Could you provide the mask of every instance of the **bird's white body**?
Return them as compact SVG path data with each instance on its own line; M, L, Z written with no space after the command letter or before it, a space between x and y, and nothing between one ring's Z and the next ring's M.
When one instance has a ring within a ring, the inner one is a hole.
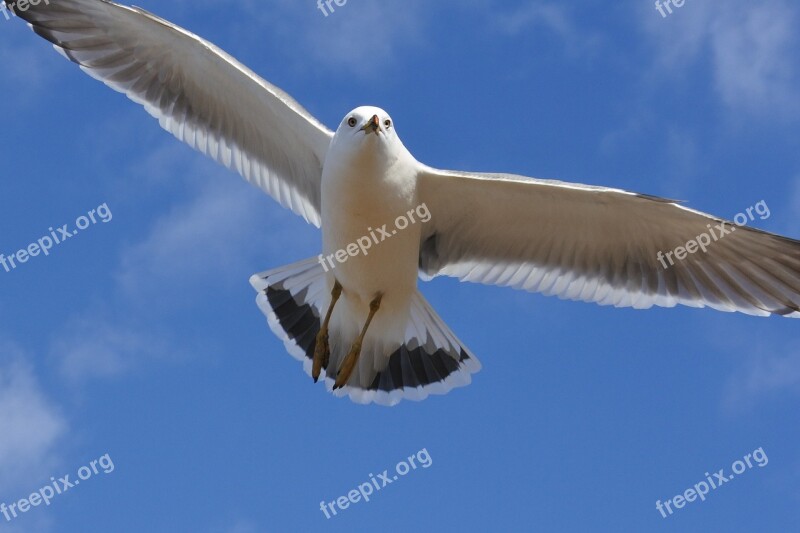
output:
M377 295L382 294L381 309L370 328L366 339L381 339L389 347L395 348L402 343L412 297L417 287L421 223L411 223L401 231L395 228L396 218L406 216L418 206L416 179L420 165L403 146L393 129L382 124L391 119L379 108L361 107L350 113L343 121L332 141L324 163L322 175L322 225L323 257L328 268L327 279L329 288L337 281L344 287L340 300L333 318L334 329L354 338L369 314L369 304ZM365 254L360 248L354 256L349 254L343 263L335 259L337 252L344 258L344 253L366 237L372 240ZM377 116L383 126L375 133L366 133L361 129L372 116ZM390 238L382 237L378 228L393 234ZM357 120L356 127L346 124L351 117ZM384 360L374 362L379 366L386 364Z

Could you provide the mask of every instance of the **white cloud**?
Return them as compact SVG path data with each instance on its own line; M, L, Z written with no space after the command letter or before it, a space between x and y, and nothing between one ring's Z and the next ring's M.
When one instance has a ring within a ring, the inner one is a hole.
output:
M51 87L54 74L53 66L66 60L57 55L49 45L26 28L22 40L15 40L12 46L5 43L0 49L0 62L3 66L0 70L0 91L2 91L4 105L19 108L27 108L39 104L44 93ZM5 21L0 14L0 24L23 24L20 20Z
M687 3L665 19L649 8L643 10L644 27L656 48L658 73L661 77L672 76L676 72L687 72L696 68L698 62L708 62L712 76L711 81L723 104L732 109L770 117L793 118L800 112L798 85L800 81L796 59L800 41L794 29L798 21L797 6L784 0L770 0L758 3L741 0L733 0L723 4L704 2Z
M0 49L0 60L4 66L0 71L0 83L5 82L22 85L28 90L42 85L48 76L48 70L42 67L42 62L47 59L41 49L47 48L43 42L34 42L34 36L28 36L27 45L16 44L12 47L6 46Z
M223 279L233 266L240 267L245 259L251 256L247 251L258 231L270 231L265 214L271 207L257 190L234 182L233 174L230 179L209 181L189 202L175 206L167 213L155 221L146 239L124 251L117 279L120 288L127 296L148 298L159 294L189 291L206 281Z
M328 70L345 69L352 75L363 78L372 76L387 69L401 48L420 45L427 19L426 14L432 7L418 0L363 0L347 2L344 6L333 5L335 11L326 17L318 8L316 2L298 2L294 0L275 0L267 4L261 0L244 0L239 5L246 14L245 19L252 29L241 33L240 39L256 41L262 47L265 38L275 45L283 47L287 57L292 58L300 69L321 68Z
M570 53L592 51L600 45L601 40L599 36L585 28L579 28L575 22L569 7L562 4L546 2L532 2L510 11L505 10L501 4L491 6L487 15L494 21L494 25L502 32L511 36L516 36L524 31L531 32L543 28L551 32L562 40L563 44Z
M45 533L55 530L55 523L47 514L41 513L29 513L23 517L19 517L9 524L3 524L3 533Z
M751 407L755 402L781 394L800 394L800 343L794 342L778 350L761 347L749 359L745 367L729 379L725 387L724 404L730 411L737 411L743 408Z
M134 328L128 324L113 323L98 314L87 313L85 316L71 319L62 329L62 333L56 336L51 346L51 359L57 362L62 376L72 383L78 383L97 378L112 378L130 371L146 361L161 358L166 354L179 354L179 350L169 344L167 340L149 332L144 328Z
M314 24L314 31L308 33L310 51L317 57L318 61L335 67L341 66L362 77L369 77L378 69L393 60L398 49L419 44L423 22L422 12L417 2L405 2L401 3L384 0L353 2L342 7L346 12L332 14L320 24Z
M0 341L0 501L17 499L26 495L24 491L33 490L43 481L48 481L58 463L58 452L56 447L67 431L68 425L59 408L50 401L38 382L32 369L19 349L8 343Z
M728 105L757 111L764 106L796 113L798 109L796 84L799 80L794 65L799 43L795 31L797 16L795 9L783 3L752 4L748 2L740 17L732 13L727 19L717 20L712 27L712 39L718 89Z
M800 221L795 214L800 213L800 176L797 176L791 183L788 191L786 204L779 217L781 221L781 232L796 239L800 239Z
M285 210L258 189L243 182L233 173L223 170L199 176L192 174L196 182L188 191L191 196L189 200L174 206L154 221L146 237L123 251L120 266L116 275L117 286L125 298L151 301L156 296L164 306L164 299L172 296L187 300L201 286L238 283L242 280L231 280L228 275L233 270L247 271L249 275L265 267L254 262L259 253L267 251L287 262L302 259L286 254L294 254L318 244L313 231L298 217Z
M142 163L128 180L124 180L118 193L125 203L147 202L147 198L131 189L130 182L145 184L148 195L172 198L160 215L147 220L148 227L139 239L121 249L119 265L103 286L102 304L78 311L57 330L50 343L50 357L58 366L63 377L76 385L92 379L113 378L137 370L150 363L184 359L203 350L195 341L180 337L168 327L175 315L184 314L199 305L206 305L212 291L245 287L253 273L312 255L319 245L317 231L280 206L258 189L244 182L236 174L203 160L202 156L170 139L141 155ZM274 257L275 261L264 264L264 255ZM251 312L260 313L254 303Z
M519 8L512 12L498 15L497 20L500 27L510 34L517 35L523 30L531 26L542 25L551 29L558 34L565 36L571 36L574 29L570 21L565 14L563 6L551 4L532 3Z

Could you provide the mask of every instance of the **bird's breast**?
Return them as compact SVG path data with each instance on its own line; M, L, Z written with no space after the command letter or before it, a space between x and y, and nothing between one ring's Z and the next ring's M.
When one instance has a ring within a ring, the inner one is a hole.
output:
M322 184L322 212L323 260L330 273L344 286L345 292L367 303L379 292L384 293L389 305L393 297L401 298L408 297L416 289L420 235L424 217L418 214L414 168L400 164L385 168L374 165L355 165L333 166L324 170Z

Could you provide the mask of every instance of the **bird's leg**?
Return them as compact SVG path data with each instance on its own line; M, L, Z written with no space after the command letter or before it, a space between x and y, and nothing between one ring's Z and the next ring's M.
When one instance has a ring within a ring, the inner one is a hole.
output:
M338 372L336 381L333 390L344 387L351 375L360 356L363 340L369 326L374 316L380 307L382 297L382 293L374 298L370 304L370 311L365 324L360 334L355 341L349 353L342 363Z
M331 301L324 320L316 337L315 349L314 353L312 371L312 377L315 383L318 381L322 368L327 368L330 354L328 327L334 307L341 295L342 290L342 286L336 279L331 294Z

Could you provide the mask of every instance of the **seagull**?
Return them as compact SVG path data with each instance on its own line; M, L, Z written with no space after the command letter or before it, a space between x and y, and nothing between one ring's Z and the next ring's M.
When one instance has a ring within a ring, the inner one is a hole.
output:
M15 11L31 28L83 71L140 104L173 136L236 172L322 231L321 255L254 275L250 280L269 325L316 383L321 377L329 392L365 404L395 405L403 399L419 400L468 384L481 365L420 293L417 282L441 276L558 296L565 299L641 309L681 305L761 316L800 317L800 241L754 229L685 207L671 200L616 189L510 175L440 170L417 161L401 142L393 118L379 107L363 106L346 113L334 133L290 97L211 43L144 10L104 0L50 0Z

